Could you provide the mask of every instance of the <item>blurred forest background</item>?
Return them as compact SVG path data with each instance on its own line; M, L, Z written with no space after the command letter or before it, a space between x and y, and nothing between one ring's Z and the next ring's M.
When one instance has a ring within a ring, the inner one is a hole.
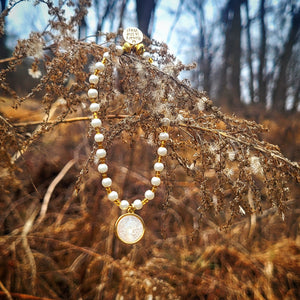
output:
M106 202L90 201L93 197L106 198L96 185L99 174L91 173L80 189L84 192L78 196L74 193L76 179L90 151L85 124L74 122L55 127L25 146L27 151L15 160L13 181L2 164L1 180L4 185L0 197L0 299L233 299L300 299L300 294L299 183L292 183L288 209L284 215L279 215L274 207L265 207L262 214L242 214L226 229L219 230L225 224L223 212L202 217L197 210L196 191L184 172L178 171L177 187L166 202L167 193L162 193L161 202L146 208L143 216L148 225L145 240L132 247L123 246L115 239L111 222L119 213ZM167 43L171 52L185 64L196 62L196 69L181 74L181 79L188 79L192 87L205 93L222 111L263 124L270 130L259 135L265 140L280 147L281 152L292 161L300 162L300 4L298 0L180 0L176 1L138 0L113 0L73 1L75 5L62 1L54 1L53 7L66 10L66 20L80 14L80 22L73 33L77 39L102 44L104 37L98 32L116 32L121 28L136 26L147 36ZM44 119L44 112L40 110L42 91L28 97L44 73L43 67L39 67L40 73L34 71L35 66L40 65L41 57L27 55L20 57L23 62L6 74L8 86L1 82L0 106L1 122L6 118L15 125L15 135L33 136L38 122ZM1 9L4 13L5 28L4 34L0 38L0 67L3 72L15 58L17 39L29 39L31 31L46 32L54 14L49 16L49 1L1 1ZM151 163L151 154L145 154L138 144L120 142L114 144L114 157L123 157L122 150L128 153L135 147L137 166L148 157ZM36 222L40 205L47 197L51 197L46 219ZM59 113L65 103L59 97L47 112L49 119ZM43 50L52 59L55 55L55 47L50 36ZM13 142L1 140L1 157ZM126 184L138 181L139 176L131 175ZM127 157L119 164L130 165L133 157ZM32 124L21 132L17 132L26 122ZM80 117L81 107L70 115ZM26 97L26 101L15 102L18 97ZM73 84L72 80L64 82L65 86Z

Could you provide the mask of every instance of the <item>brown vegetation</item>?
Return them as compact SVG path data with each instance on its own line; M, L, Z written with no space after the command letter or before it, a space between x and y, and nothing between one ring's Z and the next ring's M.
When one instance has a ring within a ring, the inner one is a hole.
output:
M42 77L26 96L20 98L5 78L27 57L44 54L44 35L33 34L29 40L20 41L14 52L14 57L0 73L2 93L11 95L2 99L0 124L1 128L0 223L0 297L12 299L137 299L296 299L300 297L299 191L300 169L297 162L292 162L281 153L278 147L261 139L266 130L259 124L222 113L205 95L192 89L188 82L177 79L179 72L193 68L176 62L165 44L147 40L147 48L154 60L154 64L134 53L126 53L119 57L115 56L115 43L124 44L120 34L107 34L105 43L100 45L78 41L67 34L72 26L59 21L49 24L56 30L60 30L61 35L54 36L53 55L34 60L31 72L37 76L37 61L42 65ZM89 65L102 59L103 53L108 50L112 53L98 87L101 118L106 139L104 145L108 152L109 173L121 197L130 200L139 195L149 186L155 154L157 136L165 116L171 120L166 169L162 178L163 183L156 193L156 198L145 206L140 213L146 223L146 236L135 246L124 245L114 236L114 223L121 211L107 199L94 163L94 152L89 121L87 93ZM50 7L50 12L58 17L60 12ZM298 138L299 132L290 136ZM80 22L80 17L71 22Z

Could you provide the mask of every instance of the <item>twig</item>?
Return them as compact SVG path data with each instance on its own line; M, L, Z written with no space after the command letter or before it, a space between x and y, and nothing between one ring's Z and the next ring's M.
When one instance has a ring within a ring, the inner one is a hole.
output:
M257 150L261 152L266 153L274 157L283 161L293 167L299 170L300 170L300 166L297 162L293 162L283 156L279 155L280 152L276 151L277 152L267 149L266 149L258 145L255 145L239 138L233 136L223 131L218 130L199 126L192 125L180 124L179 127L183 127L190 128L213 133L217 135L220 135L226 138L245 145L250 146Z
M75 118L71 118L60 121L59 124L64 123L71 123L81 121L89 121L93 118L91 117L73 117ZM34 121L32 122L22 122L13 124L14 127L24 127L28 126L45 124L45 122L43 121ZM129 117L129 115L107 115L106 117L109 119L123 119ZM57 120L53 120L51 121L47 121L46 125L47 124L49 124L49 125L57 123Z
M8 291L0 279L0 287L3 291L4 292L0 292L0 296L2 293L6 295L6 296L9 300L13 300L11 293Z
M20 299L37 300L55 300L53 299L43 297L39 297L26 294L18 293L10 293L10 294L12 297L8 298L9 299L13 300L13 298L11 298L14 297L14 299ZM6 295L6 293L0 291L0 296L2 295Z
M35 292L36 284L37 280L37 272L35 260L29 244L28 241L27 236L31 229L35 218L38 212L38 209L34 209L33 212L26 222L23 228L21 236L24 249L29 261L30 267L31 265L32 285L32 291Z
M41 223L45 216L47 211L50 200L51 197L54 190L57 185L63 178L70 169L76 162L76 161L74 158L67 163L55 178L51 183L48 188L44 197L40 212L40 214L37 220L36 225L38 225Z

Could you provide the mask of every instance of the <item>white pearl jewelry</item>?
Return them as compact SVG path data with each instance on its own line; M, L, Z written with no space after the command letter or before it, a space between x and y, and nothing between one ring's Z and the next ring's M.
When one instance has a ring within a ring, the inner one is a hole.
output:
M134 200L133 204L132 204L135 209L140 210L143 206L143 204L141 200L139 199L135 199L137 200Z
M90 88L88 91L88 96L91 102L89 109L93 114L93 118L91 121L91 125L95 128L97 132L94 136L95 143L99 143L96 153L96 157L99 161L98 170L102 175L102 186L106 188L109 200L114 202L119 206L121 210L127 210L130 217L136 216L133 210L140 210L147 201L154 199L156 187L158 187L161 183L160 172L164 170L164 165L161 161L161 158L167 154L167 150L165 142L169 140L169 134L164 131L158 134L158 138L160 142L160 145L157 150L158 160L154 165L154 169L156 172L155 176L151 178L152 189L146 190L144 200L136 199L130 204L128 200L120 200L117 192L111 190L112 182L111 178L107 177L108 167L106 160L107 153L102 144L104 137L98 128L102 127L102 121L98 118L98 113L100 110L100 104L95 102L95 98L98 98L98 91L96 87L100 80L99 73L105 70L105 66L107 59L111 58L111 53L106 51L103 55L103 60L100 62L96 62L95 67L95 72L89 78ZM120 56L124 53L124 46L117 45L113 50L113 55ZM163 118L160 123L164 126L169 126L171 121L167 118ZM138 54L147 59L151 59L150 53L146 52ZM116 222L120 225L121 221Z
M97 98L98 94L98 91L96 89L92 88L88 90L88 97L91 98Z
M98 112L100 109L100 105L97 103L91 103L90 107L89 108L91 112Z
M144 52L142 56L145 58L150 58L151 56L149 52Z
M95 65L95 69L101 71L103 71L105 69L105 65L101 62L97 62Z
M95 134L94 138L95 142L99 142L99 143L103 141L104 139L104 135L100 133L96 133L98 134Z
M122 46L118 45L117 45L115 49L115 52L117 56L121 56L122 55L124 51Z
M161 132L159 135L159 140L162 141L167 141L169 138L169 134L166 132Z
M152 185L155 186L159 186L161 182L161 179L158 177L152 177L151 182Z
M166 156L167 154L167 149L164 147L159 147L157 151L158 155L162 156Z
M129 202L127 200L123 200L121 201L119 206L121 210L127 210L129 206Z
M113 191L108 194L108 198L110 201L114 201L118 199L118 193L115 191Z
M107 177L102 179L102 183L103 187L110 187L112 185L112 181L111 178Z
M110 58L110 53L109 52L105 52L103 55L103 58L107 59Z
M153 194L155 193L150 190L147 190L145 193L145 198L149 200L152 200L153 199L155 195Z
M163 163L158 162L154 164L154 170L158 172L159 172L163 171L164 167Z
M163 126L169 126L170 124L170 119L165 117L166 118L161 119L161 122Z
M102 158L106 157L106 150L104 149L97 149L96 154L96 155L98 158Z
M103 163L98 165L98 169L99 173L106 173L108 171L108 167L107 164Z
M97 75L93 74L91 76L90 74L89 81L91 84L95 84L96 85L99 81L99 77Z
M91 122L92 127L96 128L97 127L101 127L102 125L102 123L100 119L96 118L97 119L93 119Z

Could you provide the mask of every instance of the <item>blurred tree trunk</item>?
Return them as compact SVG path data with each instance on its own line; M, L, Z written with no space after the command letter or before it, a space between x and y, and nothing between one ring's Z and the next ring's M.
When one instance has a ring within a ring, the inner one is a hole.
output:
M265 15L265 0L261 0L260 3L260 39L259 56L259 60L258 81L258 95L259 101L265 108L266 106L266 78L265 74L266 62L266 36Z
M193 73L193 82L196 88L199 88L199 85L209 96L211 91L211 81L212 59L213 61L212 52L212 41L213 29L209 29L206 24L205 14L203 5L204 1L202 0L195 0L192 2L190 2L188 7L191 12L195 15L195 20L197 28L199 28L199 36L198 38L199 42L200 54L197 60L198 65L197 69ZM199 45L195 45L196 47Z
M241 49L241 19L240 8L244 0L229 0L226 5L225 9L223 11L223 22L225 29L225 38L223 56L223 64L221 70L221 74L218 97L222 101L226 101L229 107L237 106L241 106L240 97L240 71Z
M247 37L247 60L249 71L249 77L250 75L249 82L249 90L251 102L252 104L254 100L254 78L253 71L252 54L251 35L250 29L251 23L251 21L249 15L249 1L247 0L245 2L247 21L247 29L246 27Z
M108 17L111 12L115 7L118 1L119 0L106 0L105 7L105 8L102 13L99 12L103 9L100 9L100 5L101 1L99 0L95 0L95 7L96 13L98 17L97 23L96 42L97 43L99 43L100 39L100 36L97 34L102 31L103 27L103 24L106 18L108 18Z
M6 46L6 35L4 32L4 34L0 36L0 58L5 58L9 56L9 51ZM6 7L7 1L5 0L1 0L1 13L3 12Z
M155 8L156 8L157 0L136 0L136 9L139 29L146 35L151 38L152 31L151 24L150 24L152 19L153 19Z
M293 106L292 108L292 112L297 112L297 111L300 106L300 82L299 82L296 89L294 96Z
M287 89L288 89L287 76L287 70L288 66L292 53L293 47L297 41L300 31L300 6L293 14L290 28L289 32L288 37L284 45L282 54L279 59L279 68L278 75L275 81L275 87L273 91L273 108L274 110L283 112L285 109Z
M200 57L200 70L202 71L203 77L203 81L202 83L204 91L209 95L210 95L211 85L210 74L211 76L211 70L212 56L209 50L211 48L211 44L210 42L211 38L207 34L205 22L205 15L202 4L199 6L200 14L200 48L201 52Z

